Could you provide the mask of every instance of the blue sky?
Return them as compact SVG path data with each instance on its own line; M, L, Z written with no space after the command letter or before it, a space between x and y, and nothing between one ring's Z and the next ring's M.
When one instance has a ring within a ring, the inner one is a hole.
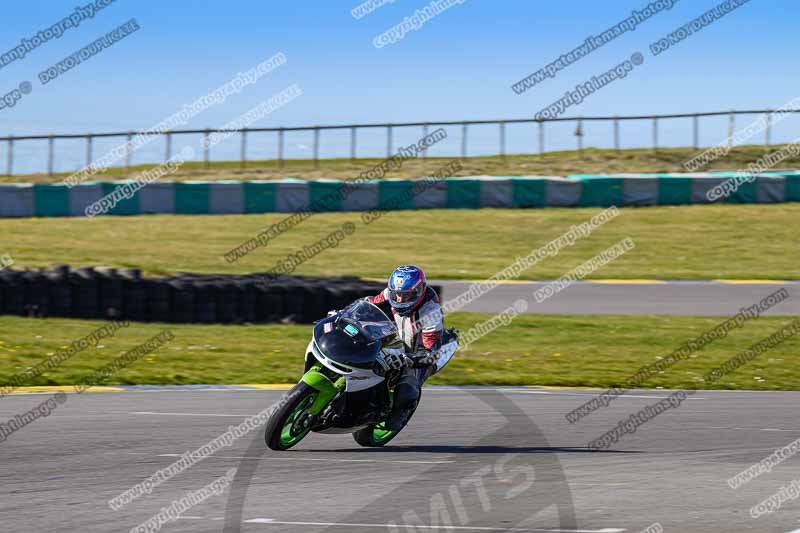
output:
M800 19L800 3L789 0L753 0L655 58L647 46L719 3L714 0L683 0L520 96L511 91L510 85L630 15L631 10L644 8L650 0L581 0L569 2L467 0L448 9L396 43L377 49L373 39L429 3L424 0L395 0L357 21L350 13L359 0L308 0L291 2L174 0L117 0L112 6L0 70L0 95L29 80L34 91L0 114L0 134L87 132L147 128L202 95L281 50L289 62L239 94L195 117L189 127L218 127L295 82L305 94L258 122L259 126L530 117L577 85L610 68L639 50L645 55L645 63L568 111L566 115L664 113L774 107L798 96L793 22ZM91 1L28 0L6 4L0 36L0 54L73 12L76 5ZM142 29L46 85L39 84L38 73L133 17ZM536 135L532 125L509 128L508 139L510 152L535 151ZM57 159L60 169L78 168L83 158L83 143L59 142ZM665 144L690 144L690 121L663 124L660 139ZM496 145L496 128L476 128L470 139L474 153L491 152ZM574 147L573 124L548 129L548 149ZM716 143L726 135L727 118L703 121L701 141L705 144ZM375 155L385 149L383 132L371 131L359 137L359 155ZM623 142L629 146L650 143L649 124L624 126ZM323 155L347 155L347 133L323 138ZM274 157L274 140L265 134L252 140L250 158ZM298 135L288 142L287 156L307 156L311 138ZM607 126L587 128L586 145L609 146ZM460 130L455 129L431 154L458 152ZM155 143L135 156L135 160L158 160L164 146ZM24 147L17 170L34 163L40 147ZM793 139L794 119L788 119L775 130L775 139ZM214 158L238 155L238 143L234 140L215 149ZM421 135L418 129L396 132L395 145L411 143ZM98 143L98 151L114 144Z

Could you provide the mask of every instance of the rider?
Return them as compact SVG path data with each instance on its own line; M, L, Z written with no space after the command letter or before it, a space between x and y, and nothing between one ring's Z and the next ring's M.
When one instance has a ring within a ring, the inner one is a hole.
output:
M410 359L401 355L390 355L386 357L387 364L394 369L403 368L400 380L395 390L396 401L387 421L388 429L400 429L406 416L418 403L421 393L421 384L432 374L436 360L435 352L441 345L443 327L442 312L438 297L433 288L427 286L426 278L422 269L413 265L404 265L396 268L390 275L387 288L367 301L387 311L387 301L394 317L399 335L409 355L413 355L417 365L424 365L419 368L412 368Z

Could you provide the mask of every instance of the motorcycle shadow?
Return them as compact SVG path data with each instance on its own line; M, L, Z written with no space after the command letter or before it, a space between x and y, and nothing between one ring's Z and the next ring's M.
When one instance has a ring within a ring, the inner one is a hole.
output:
M447 454L505 454L509 453L522 454L569 453L645 453L644 451L626 450L597 450L584 447L539 447L531 446L525 447L503 446L470 446L448 445L394 445L380 448L350 448L328 449L303 449L303 453L351 453L355 452L366 453L424 453Z

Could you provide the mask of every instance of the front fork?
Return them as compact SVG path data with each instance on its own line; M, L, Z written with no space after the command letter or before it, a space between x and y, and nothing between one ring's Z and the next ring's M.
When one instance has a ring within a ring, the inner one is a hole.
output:
M315 364L302 376L301 381L318 391L318 395L309 410L310 414L315 416L322 412L340 392L344 391L346 384L345 378L342 376L333 382L321 372L321 365Z

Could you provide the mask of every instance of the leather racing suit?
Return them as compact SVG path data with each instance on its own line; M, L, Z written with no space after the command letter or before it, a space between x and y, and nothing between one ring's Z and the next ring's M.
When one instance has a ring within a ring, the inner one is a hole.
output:
M433 288L427 287L424 295L410 313L405 316L392 309L388 301L388 289L385 289L379 294L367 300L379 307L389 316L393 316L400 337L405 346L407 354L419 355L425 352L431 352L440 348L443 331L443 316L438 296ZM418 405L421 394L421 387L424 382L433 372L435 364L422 368L405 368L402 372L400 380L395 390L397 400L387 422L390 429L399 429L404 424L406 416Z

